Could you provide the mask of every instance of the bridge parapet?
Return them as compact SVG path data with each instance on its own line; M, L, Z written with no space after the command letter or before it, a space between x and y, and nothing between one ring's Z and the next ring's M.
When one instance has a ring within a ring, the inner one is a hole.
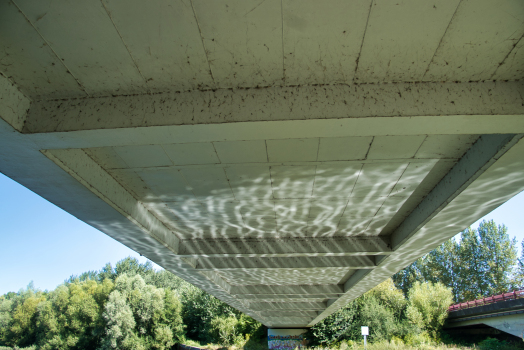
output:
M517 299L524 298L524 290L519 290L492 296L465 302L463 303L458 303L450 306L448 310L450 312L452 312L464 309L492 304L504 301Z

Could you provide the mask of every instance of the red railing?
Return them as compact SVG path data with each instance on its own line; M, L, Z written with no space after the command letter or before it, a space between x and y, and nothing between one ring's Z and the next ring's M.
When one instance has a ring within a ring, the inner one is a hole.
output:
M522 298L524 298L524 289L519 291L515 291L492 296L484 298L466 302L455 304L449 307L448 311L450 312L474 307L486 305L508 300L512 300Z

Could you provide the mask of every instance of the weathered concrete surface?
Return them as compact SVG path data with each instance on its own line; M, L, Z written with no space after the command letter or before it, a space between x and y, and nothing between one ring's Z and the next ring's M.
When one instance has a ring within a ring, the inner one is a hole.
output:
M483 1L481 7L470 1L438 1L427 5L413 0L392 3L380 0L355 2L330 0L328 5L308 0L298 6L287 1L244 2L194 0L187 2L102 0L88 2L12 0L0 4L1 49L0 74L0 171L60 207L178 275L270 327L309 327L404 267L524 189L524 109L523 26L524 9L521 0Z
M340 85L289 87L275 87L251 89L200 91L134 96L122 96L35 102L28 116L23 133L59 132L99 129L110 129L159 126L210 124L241 122L298 120L383 117L377 119L377 126L384 122L385 117L453 116L440 126L456 131L461 130L461 116L471 116L472 128L481 127L484 120L481 116L516 116L524 114L524 82L490 82L467 83L415 83ZM373 127L365 135L381 135L380 130L389 126ZM425 133L407 129L406 133L419 134ZM421 123L425 123L428 119L422 118ZM516 121L523 118L511 118Z

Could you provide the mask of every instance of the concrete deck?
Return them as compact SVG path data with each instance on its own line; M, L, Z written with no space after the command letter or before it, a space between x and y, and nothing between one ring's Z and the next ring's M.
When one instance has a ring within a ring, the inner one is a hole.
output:
M520 0L466 1L330 1L321 5L314 1L187 1L89 0L84 2L13 0L0 4L0 25L2 29L0 68L0 171L68 212L199 287L271 327L302 328L313 325L423 255L524 189L524 174L524 75L524 5Z

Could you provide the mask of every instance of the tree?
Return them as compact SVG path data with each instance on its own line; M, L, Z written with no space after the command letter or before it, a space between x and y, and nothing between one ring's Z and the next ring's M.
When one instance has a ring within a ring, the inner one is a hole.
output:
M416 282L413 287L409 292L408 304L406 312L408 319L415 325L421 329L425 330L434 338L436 338L447 317L448 308L452 304L453 300L451 290L440 283L434 283L428 282L424 283Z
M455 303L510 291L524 283L524 255L518 268L517 263L516 239L510 239L505 225L496 225L494 221L482 221L477 230L468 228L462 232L459 239L452 238L416 261L406 268L393 276L394 284L402 289L406 296L416 281L440 282L452 289L453 296Z
M183 305L183 317L184 323L187 327L187 336L192 339L198 340L204 342L210 342L217 341L212 331L212 319L219 317L231 317L240 318L240 312L209 294L198 288L190 284L186 284L181 288L177 290L181 298Z
M10 299L3 298L0 312L3 312L0 316L6 327L0 332L1 337L0 342L9 346L19 346L24 347L33 345L36 340L36 324L37 308L40 303L46 300L46 294L34 288L32 281L26 289L22 289L14 295L10 295Z
M411 264L402 270L393 275L392 279L396 287L402 291L406 297L408 293L416 281L425 281L425 276L426 262L424 257L421 257Z
M514 280L514 284L516 289L520 289L520 290L524 289L524 238L521 244L521 255L518 259L517 264Z
M115 289L109 296L109 300L105 308L104 317L107 323L107 331L103 341L103 349L147 349L151 348L160 349L168 349L184 338L184 329L181 314L181 304L176 294L146 283L139 273L129 277L125 272L115 279Z
M514 276L517 259L517 254L516 239L510 239L507 233L507 227L503 225L498 225L492 220L487 222L481 222L477 231L485 254L485 273L484 278L487 284L488 294L499 294L510 291L514 288Z
M451 288L453 294L454 300L461 300L461 290L463 283L463 279L461 273L461 262L459 253L460 249L459 243L453 238L451 238L425 256L424 259L423 280L435 283L439 282Z
M107 279L102 283L88 279L81 282L77 279L71 283L67 283L58 287L50 293L48 299L38 305L37 330L37 342L42 350L51 349L90 349L94 350L99 347L106 325L101 316L107 298L113 287L113 283Z

